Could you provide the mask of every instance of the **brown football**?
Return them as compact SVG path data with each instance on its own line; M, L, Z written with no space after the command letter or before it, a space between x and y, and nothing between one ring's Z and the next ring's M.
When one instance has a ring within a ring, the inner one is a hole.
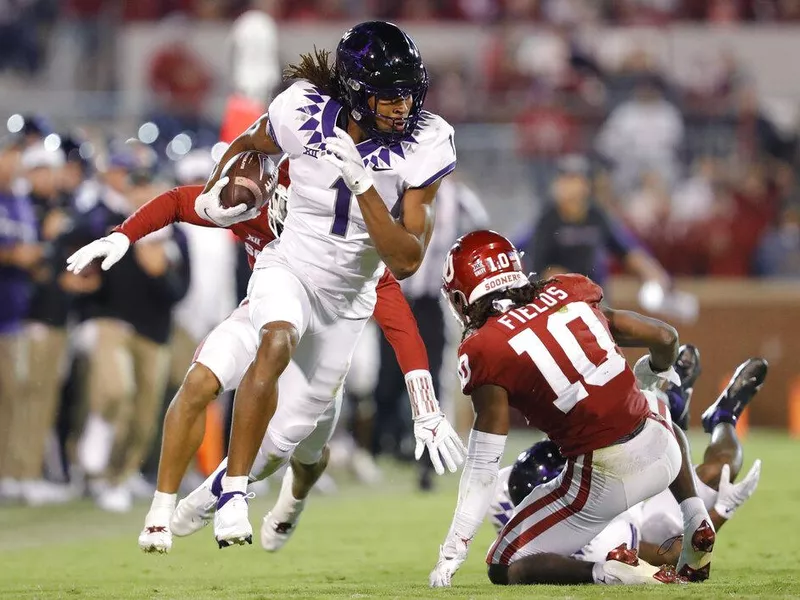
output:
M248 151L235 156L225 174L230 180L222 190L220 196L220 203L227 208L244 204L249 208L260 208L267 202L272 191L271 180L274 168L274 164L268 156L258 152Z

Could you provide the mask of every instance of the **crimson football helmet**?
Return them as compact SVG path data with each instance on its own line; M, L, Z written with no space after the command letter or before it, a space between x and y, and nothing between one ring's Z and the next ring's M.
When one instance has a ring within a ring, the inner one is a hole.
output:
M442 291L457 319L465 326L469 325L466 309L479 299L491 293L524 286L529 283L528 277L523 273L519 252L509 240L498 233L488 230L479 230L467 234L458 239L448 252L444 265Z

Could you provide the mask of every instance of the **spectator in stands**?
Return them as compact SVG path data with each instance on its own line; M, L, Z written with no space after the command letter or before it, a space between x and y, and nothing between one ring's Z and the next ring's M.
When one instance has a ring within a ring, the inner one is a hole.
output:
M36 220L30 200L27 195L19 195L12 191L12 184L17 173L20 156L19 144L6 138L0 142L0 223L0 500L18 499L21 495L15 452L11 444L14 412L20 410L22 386L24 382L25 360L23 325L27 315L32 284L29 274L42 259L42 248L37 242Z
M167 381L169 365L169 340L172 327L172 309L188 291L190 274L189 255L185 237L178 228L171 227L145 237L111 270L102 274L102 284L97 293L87 298L86 310L95 331L95 344L89 356L87 391L89 413L77 452L81 467L93 479L90 485L99 507L109 511L126 512L133 506L130 480L138 480L139 470L150 448ZM153 194L152 171L127 145L112 155L109 168L105 175L105 186L83 218L92 228L92 238L101 236L120 223Z
M756 253L755 262L755 273L762 277L770 277L800 280L800 205L791 204L782 211L778 224L767 232L762 239Z
M0 14L0 72L10 70L27 75L35 75L42 67L44 60L43 49L39 37L36 8L41 2L34 1L27 2L4 2Z
M632 190L646 171L656 171L671 189L681 175L680 155L684 141L684 128L682 116L676 107L664 98L661 83L655 76L645 76L639 79L632 99L623 103L613 110L599 132L596 142L597 151L613 165L613 174L615 185L620 193Z
M27 376L23 387L18 409L14 411L10 446L15 457L15 476L22 482L21 495L24 500L32 504L69 500L66 488L42 481L42 473L45 452L56 417L67 357L67 328L72 293L91 292L98 281L64 272L63 266L66 255L63 240L72 225L73 211L71 205L62 203L63 199L60 193L60 178L65 159L62 149L48 150L42 142L29 146L22 154L21 162L36 220L39 241L42 245L42 256L32 272L34 284L25 327Z
M234 92L254 101L261 103L264 107L268 106L275 91L281 81L281 71L278 52L278 31L274 20L275 0L252 0L248 10L232 23L229 41L230 46L231 84Z
M663 287L669 287L669 278L663 268L644 251L627 231L591 199L588 161L583 156L571 155L561 159L558 164L558 174L552 184L553 203L545 207L534 228L532 236L525 249L527 265L542 277L571 272L586 275L602 286L607 273L606 257L608 251L618 258L627 270L644 281L654 281Z

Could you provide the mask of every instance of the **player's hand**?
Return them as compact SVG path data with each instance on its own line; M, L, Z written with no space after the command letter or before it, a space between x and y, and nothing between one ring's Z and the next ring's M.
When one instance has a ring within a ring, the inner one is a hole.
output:
M222 206L220 202L220 193L230 180L227 176L219 179L210 190L199 195L195 201L195 211L199 217L220 227L229 227L234 224L255 218L259 213L259 209L255 207L248 209L247 204L241 204L228 208Z
M362 194L374 185L372 178L363 164L361 156L351 137L342 129L334 127L335 137L326 138L326 150L321 157L341 170L343 179L348 188L356 195Z
M760 479L761 463L760 459L757 459L745 477L737 483L731 483L730 478L730 468L728 464L723 465L720 475L719 488L718 494L714 509L720 516L726 519L730 519L738 508L751 497L758 485Z
M421 415L414 419L414 435L416 440L415 459L420 459L426 446L433 466L438 475L444 474L443 461L450 472L455 472L458 466L463 463L467 453L466 448L460 438L442 412Z
M667 371L657 372L653 371L650 359L650 355L646 354L635 363L633 371L641 390L654 390L665 381L672 383L677 386L680 386L680 378L672 365Z
M453 576L467 558L468 551L468 547L459 537L452 540L446 540L444 545L440 546L438 562L429 576L429 583L432 588L442 587L450 587Z
M130 241L128 237L119 232L114 232L107 236L96 240L83 247L67 258L67 270L77 275L92 262L97 259L102 258L101 268L105 271L109 269L125 255L130 245Z

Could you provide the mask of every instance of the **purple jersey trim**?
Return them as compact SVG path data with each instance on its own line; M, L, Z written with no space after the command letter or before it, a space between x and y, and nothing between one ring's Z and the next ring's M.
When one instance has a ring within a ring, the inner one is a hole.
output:
M436 173L427 180L421 184L412 188L415 189L424 188L432 184L438 180L451 173L456 167L457 161L454 161Z

